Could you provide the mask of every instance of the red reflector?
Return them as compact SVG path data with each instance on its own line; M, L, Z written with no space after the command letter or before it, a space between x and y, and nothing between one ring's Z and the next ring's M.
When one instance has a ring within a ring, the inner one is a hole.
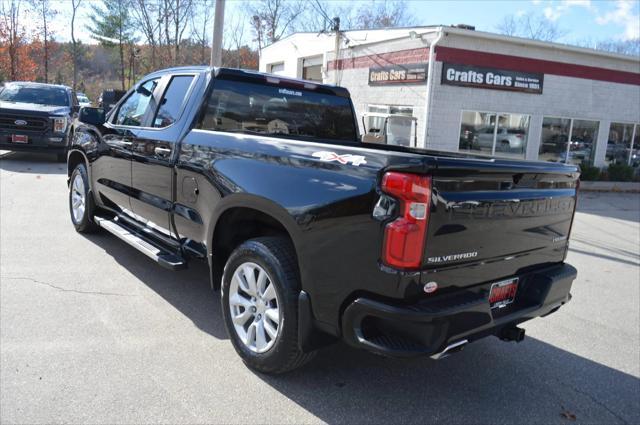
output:
M385 229L385 236L383 252L383 261L388 265L401 268L415 268L421 266L426 238L431 196L431 177L397 172L388 172L383 176L382 185L382 190L386 193L397 198L400 203L400 217L388 224Z

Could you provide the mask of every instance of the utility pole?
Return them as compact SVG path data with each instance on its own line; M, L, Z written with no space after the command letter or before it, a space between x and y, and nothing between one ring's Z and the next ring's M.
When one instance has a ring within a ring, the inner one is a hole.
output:
M340 46L341 37L340 28L340 17L333 17L333 27L332 29L335 33L334 58L334 84L338 86L339 79L338 68L339 64Z
M222 48L223 29L225 0L216 0L215 5L214 23L212 43L211 60L211 66L217 67L221 66Z

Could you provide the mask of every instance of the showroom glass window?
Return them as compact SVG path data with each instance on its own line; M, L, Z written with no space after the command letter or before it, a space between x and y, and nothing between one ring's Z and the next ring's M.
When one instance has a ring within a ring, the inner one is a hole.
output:
M632 144L630 152L629 164L635 167L640 167L640 124L635 124L634 135L632 139Z
M564 162L576 164L593 164L593 159L599 126L599 122L595 121L552 117L544 117L543 122L539 152L539 159L548 161L559 162Z
M573 123L568 158L566 162L576 164L593 164L593 159L597 138L599 125L599 121L573 120Z
M383 126L387 123L387 144L396 145L415 146L415 126L413 120L405 119L401 117L413 117L413 107L402 105L377 105L371 104L367 106L367 112L380 115L368 115L366 121L366 133L369 135L381 135L383 132Z
M571 119L551 117L544 117L543 121L540 146L539 151L539 160L558 162L563 161L567 151L567 145L571 128Z
M633 124L623 123L611 123L608 139L605 160L606 164L630 164L634 153L638 148L637 142L633 143L634 139L638 137L637 132L637 126Z
M530 116L519 114L484 112L464 111L462 113L459 141L459 150L501 157L525 158L529 129Z

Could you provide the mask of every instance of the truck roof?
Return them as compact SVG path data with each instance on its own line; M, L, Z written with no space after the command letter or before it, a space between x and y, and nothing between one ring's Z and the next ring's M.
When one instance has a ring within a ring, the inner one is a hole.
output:
M246 70L234 68L202 66L183 66L159 70L148 75L161 75L172 72L196 72L200 73L213 72L215 78L242 81L249 81L276 84L281 84L284 86L293 87L327 93L343 97L350 97L348 90L343 87L315 82L301 79L286 77L279 75L260 72L252 70Z

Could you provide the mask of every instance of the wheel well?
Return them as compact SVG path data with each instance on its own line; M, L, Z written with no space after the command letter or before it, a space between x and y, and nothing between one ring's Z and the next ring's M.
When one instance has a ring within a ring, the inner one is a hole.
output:
M218 220L213 234L212 249L213 254L212 281L215 289L219 289L223 270L225 264L232 251L243 242L253 238L265 236L281 236L288 239L295 251L295 246L288 231L278 220L263 212L249 208L241 207L236 207L225 211ZM298 263L297 256L295 262Z
M84 157L80 152L74 151L69 155L68 160L68 176L71 176L72 172L76 168L78 164L80 164L84 162Z

